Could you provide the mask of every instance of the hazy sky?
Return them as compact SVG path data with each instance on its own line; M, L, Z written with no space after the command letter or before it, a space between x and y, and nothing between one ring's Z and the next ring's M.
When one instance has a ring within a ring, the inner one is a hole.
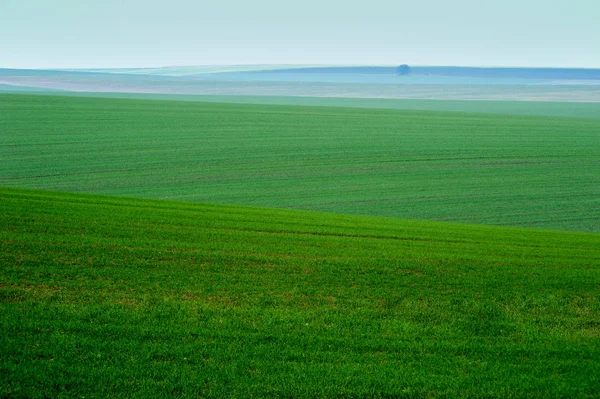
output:
M600 0L378 0L360 1L296 0L213 0L0 0L0 68L105 67L132 67L178 65L267 64L345 64L390 65L405 63L417 65L527 66L600 67Z

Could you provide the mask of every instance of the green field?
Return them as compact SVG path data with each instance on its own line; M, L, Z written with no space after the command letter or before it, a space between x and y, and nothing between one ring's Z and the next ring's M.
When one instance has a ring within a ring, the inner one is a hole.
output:
M391 397L598 397L600 393L600 238L599 234L414 221L235 206L120 198L2 188L0 194L0 397L241 397L329 397L334 398Z
M427 398L439 397L554 398L600 397L600 117L597 104L506 103L226 97L170 97L117 98L0 94L0 271L0 398L86 397Z
M371 98L351 98L288 96L245 95L194 95L172 94L122 93L98 92L75 92L58 91L43 93L47 95L82 97L158 100L248 104L310 106L389 109L404 110L456 112L501 114L508 115L524 115L553 116L600 119L600 102L562 102L518 101L430 100ZM5 85L5 91L9 91L15 94L27 94L26 91L36 90L40 91L44 89L30 88L22 88ZM4 88L0 84L0 92Z
M177 95L105 93L99 94L86 93L82 95L103 96L117 98L128 98L212 102L276 105L318 106L333 107L344 107L431 111L482 113L528 115L575 117L600 119L600 102L592 103L564 102L507 101L479 101L467 100L463 101L391 99L361 98L302 97L268 96L233 96L221 95L217 96L201 95Z
M251 205L406 218L600 232L600 119L448 112L270 105L262 105L16 95L0 95L0 185L151 198Z

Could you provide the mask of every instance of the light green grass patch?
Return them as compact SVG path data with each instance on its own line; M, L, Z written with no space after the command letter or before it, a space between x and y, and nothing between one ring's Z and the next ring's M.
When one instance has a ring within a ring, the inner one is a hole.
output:
M600 239L598 234L424 222L248 207L105 197L2 188L0 198L0 395L12 397L334 397L596 397L600 392L597 377L600 373Z

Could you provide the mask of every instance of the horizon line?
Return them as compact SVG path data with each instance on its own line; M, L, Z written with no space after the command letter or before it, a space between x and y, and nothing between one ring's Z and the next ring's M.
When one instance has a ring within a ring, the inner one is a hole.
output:
M493 68L506 69L589 69L600 69L600 66L589 67L573 66L551 66L543 65L533 66L511 65L461 65L439 64L412 64L408 63L386 64L322 64L284 63L280 64L276 63L244 63L218 64L201 64L146 66L127 66L119 67L115 66L71 67L6 67L0 66L0 69L31 70L88 70L101 69L106 70L110 69L117 70L156 69L186 68L203 67L287 67L291 69L302 68L344 67L395 67L406 64L411 67L421 67L474 68L489 69Z

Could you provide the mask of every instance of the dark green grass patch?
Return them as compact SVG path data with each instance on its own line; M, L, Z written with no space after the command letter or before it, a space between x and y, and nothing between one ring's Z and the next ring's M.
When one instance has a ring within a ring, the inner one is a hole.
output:
M152 198L253 205L406 218L596 231L600 231L600 120L566 118L315 107L202 103L164 101L5 95L0 97L0 185Z
M598 234L425 222L234 206L92 196L0 188L0 396L17 397L355 397L597 397L600 393L600 238Z

